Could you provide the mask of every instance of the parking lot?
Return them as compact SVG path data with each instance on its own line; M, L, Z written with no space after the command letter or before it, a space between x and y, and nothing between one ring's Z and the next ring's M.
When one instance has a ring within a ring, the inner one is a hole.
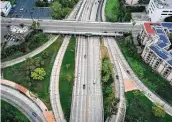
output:
M16 0L16 6L13 8L12 9L9 14L8 17L15 18L27 18L42 19L52 19L51 12L51 8L47 7L36 7L35 4L35 0Z

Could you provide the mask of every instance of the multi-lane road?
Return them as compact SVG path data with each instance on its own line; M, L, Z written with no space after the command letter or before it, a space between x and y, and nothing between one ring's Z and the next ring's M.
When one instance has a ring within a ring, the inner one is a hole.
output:
M143 27L139 24L137 24L133 27L132 23L117 23L103 22L85 21L76 21L58 20L42 20L44 21L39 21L40 23L40 28L46 33L60 33L73 34L77 34L90 33L94 35L94 34L99 33L99 35L108 35L113 34L116 32L129 32L132 30L133 33L138 33L141 31L141 27ZM20 25L18 24L23 23L26 25L31 25L32 21L33 20L27 19L5 19L3 18L1 22L2 29L5 29L7 25ZM96 18L96 14L94 17L93 14L89 16L93 21ZM91 13L86 13L83 11L84 13L81 15L86 16L88 16L86 15ZM94 8L98 8L98 7L94 5L96 4L92 5ZM87 5L85 8L88 9ZM93 8L92 10L94 10Z
M35 122L45 122L47 121L44 115L42 110L30 99L26 96L17 90L5 85L2 85L1 83L1 99L5 101L6 101L14 106L24 113L30 121Z
M114 79L115 81L115 89L116 95L115 97L119 98L118 110L116 115L112 116L111 121L112 122L123 122L125 118L126 107L125 96L124 91L125 93L124 82L124 81L122 73L120 66L120 63L118 58L119 58L121 54L119 53L118 52L116 48L114 48L113 42L115 41L114 38L112 38L106 37L105 39L104 37L104 42L106 47L107 47L110 57L111 61L114 66L113 68L114 74L114 78L116 78L117 74L119 78L118 79Z
M79 36L77 39L75 67L75 79L73 89L72 100L71 111L70 122L101 122L104 120L103 115L103 101L101 89L100 76L100 65L101 67L100 60L100 43L99 38L95 37L89 37ZM95 21L98 5L98 0L85 0L84 5L84 7L82 15L80 18L81 22L82 21L92 20Z

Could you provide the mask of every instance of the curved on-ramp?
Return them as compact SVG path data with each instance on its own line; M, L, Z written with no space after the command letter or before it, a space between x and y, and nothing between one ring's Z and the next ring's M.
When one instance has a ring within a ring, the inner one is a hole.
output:
M1 99L7 102L15 107L21 111L30 121L35 122L55 122L54 119L52 112L48 110L44 103L32 93L29 90L22 86L10 81L3 79L1 79Z

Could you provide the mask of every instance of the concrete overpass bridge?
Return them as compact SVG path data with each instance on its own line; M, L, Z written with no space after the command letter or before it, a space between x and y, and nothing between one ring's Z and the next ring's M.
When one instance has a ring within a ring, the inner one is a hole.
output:
M134 26L133 27L132 23L119 23L103 22L99 22L85 21L87 22L77 21L59 20L37 20L40 24L40 29L42 29L44 33L52 33L72 35L76 35L95 36L122 36L123 33L132 31L132 33L137 34L141 31L142 26L141 24L137 24ZM2 18L1 23L2 30L4 27L5 29L7 25L18 25L22 23L28 26L30 26L32 23L32 19L28 19L6 18Z

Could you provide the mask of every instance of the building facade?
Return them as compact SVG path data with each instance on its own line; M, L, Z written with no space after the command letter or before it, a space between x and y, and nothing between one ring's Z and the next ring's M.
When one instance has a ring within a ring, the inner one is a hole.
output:
M8 15L12 7L10 2L8 1L0 1L1 13L1 15L6 16Z
M141 55L141 56L145 63L149 64L152 68L152 69L158 73L168 81L172 86L172 50L171 43L168 37L168 33L172 33L172 23L151 23L145 22L147 23L144 23L143 29L140 34L141 43L144 47L143 51Z
M172 0L150 0L149 5L147 7L147 11L149 18L151 21L152 22L159 22L164 21L164 19L170 16L172 16Z

